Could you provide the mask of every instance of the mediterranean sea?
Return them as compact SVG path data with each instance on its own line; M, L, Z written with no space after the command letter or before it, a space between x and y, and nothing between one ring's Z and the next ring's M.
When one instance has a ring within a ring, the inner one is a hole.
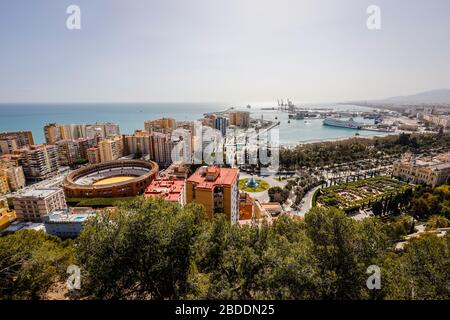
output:
M143 129L145 120L163 117L171 117L179 121L194 120L202 118L204 113L225 110L231 106L218 103L99 103L93 104L85 103L69 104L0 104L0 132L28 130L32 131L36 143L45 143L43 128L46 123L74 124L104 122L113 122L119 124L121 133L132 133L137 129ZM249 109L236 107L237 109L250 111L252 118L261 118L261 116L266 120L280 121L279 131L280 143L286 145L344 138L354 136L356 132L361 136L379 136L385 134L378 132L331 127L322 125L322 119L288 120L288 113L276 110L261 110L257 105ZM347 105L317 105L318 108L326 107L340 110L356 111L371 110L363 107ZM354 121L373 123L373 121L355 117Z

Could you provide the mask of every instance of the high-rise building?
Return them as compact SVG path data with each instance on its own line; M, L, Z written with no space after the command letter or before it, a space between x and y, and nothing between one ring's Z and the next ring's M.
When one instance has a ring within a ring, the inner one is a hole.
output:
M15 139L18 147L20 148L24 147L28 145L33 145L34 141L33 136L31 131L18 131L16 132L4 132L0 133L0 140L5 138L10 139Z
M67 207L63 189L59 188L50 188L48 189L35 189L28 191L13 199L14 209L15 209L17 218L22 221L44 222L44 216L53 212L59 209L66 209Z
M118 124L111 123L107 122L109 123L98 123L87 125L86 126L86 133L84 137L89 138L95 138L106 139L115 137L120 135L120 131L119 126Z
M133 135L124 135L123 138L124 151L124 155L135 154L140 154L141 156L152 155L152 148L150 135L147 131L137 130Z
M0 158L0 175L6 176L8 185L11 192L12 191L16 191L24 187L25 185L25 179L22 167L18 166L12 162L4 161Z
M171 134L167 134L158 132L154 132L150 135L151 139L151 146L152 152L150 157L153 161L157 162L159 166L165 167L169 166L172 162L172 151L174 147L175 143L171 140Z
M10 190L8 182L8 178L6 174L7 173L2 170L0 170L0 195L2 195L10 192Z
M215 120L214 124L214 128L220 131L223 137L227 136L226 135L226 129L228 125L228 119L224 117L217 117Z
M98 147L92 147L87 150L87 159L90 164L96 164L101 162L100 156L100 152Z
M62 138L61 126L55 123L51 123L44 126L44 131L45 139L47 144L57 144L55 143L63 139Z
M176 126L176 122L175 119L171 118L160 118L162 119L152 120L148 120L144 121L144 125L145 131L150 132L148 133L156 132L165 133L169 133L174 130Z
M81 159L87 159L88 155L87 157L88 149L89 149L96 146L97 144L97 140L94 138L80 138L74 141L78 144L79 153Z
M250 113L245 111L234 111L228 113L228 118L230 127L231 126L236 126L242 128L248 128L250 124Z
M9 137L11 138L6 137L2 139L0 139L0 155L3 154L9 154L18 149L19 148L18 146L17 139L15 138Z
M121 137L119 136L118 136L113 138L100 141L98 145L100 157L101 162L103 162L115 160L121 158L123 155L123 142Z
M239 190L238 186L239 174L239 170L232 168L208 167L204 166L200 168L186 180L186 203L195 202L204 205L207 216L212 219L215 214L225 214L231 223L237 222L239 218Z
M58 148L54 145L32 145L15 151L13 152L19 156L19 165L22 166L26 180L37 181L46 179L57 174L59 166L58 161Z
M82 124L60 124L52 123L48 124L44 127L44 131L47 144L54 144L61 140L77 140L82 138L93 139L100 139L111 138L120 135L119 125L112 123L106 122L108 123Z
M57 142L56 143L57 148L58 152L58 160L60 165L63 166L68 166L73 165L75 161L81 159L80 151L79 146L76 140L69 140L65 139L67 140L61 140Z
M215 124L216 116L211 114L212 115L207 115L203 118L198 120L202 123L203 126L207 126L213 128L215 127Z

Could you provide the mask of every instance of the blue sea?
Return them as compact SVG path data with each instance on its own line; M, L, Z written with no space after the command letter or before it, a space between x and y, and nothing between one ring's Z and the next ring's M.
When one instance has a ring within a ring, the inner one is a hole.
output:
M129 103L89 104L0 104L0 132L9 131L32 130L36 144L45 142L43 128L45 124L54 122L63 124L78 123L113 122L119 124L121 133L132 133L137 129L143 129L145 120L163 117L171 117L181 121L186 120L196 120L202 118L205 112L225 110L231 106L218 103ZM322 126L322 119L301 120L292 120L288 124L288 113L274 110L262 110L255 106L250 109L253 118L262 118L275 121L276 116L281 123L279 128L280 144L291 144L324 140L329 140L354 136L357 131L350 129ZM368 110L367 108L355 106L334 105L333 108L343 110ZM362 136L384 135L381 133L361 130L357 132ZM368 121L356 117L355 121L366 122Z

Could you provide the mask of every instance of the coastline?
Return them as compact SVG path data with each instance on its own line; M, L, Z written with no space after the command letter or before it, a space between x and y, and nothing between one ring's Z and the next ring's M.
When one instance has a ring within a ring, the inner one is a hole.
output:
M298 146L302 145L318 143L325 142L335 142L348 140L356 138L371 139L384 137L396 135L400 134L398 133L388 133L390 134L363 136L363 135L348 137L339 137L330 139L326 138L322 139L314 139L302 141L300 141L296 143L284 143L280 144L280 147L283 148L292 149Z

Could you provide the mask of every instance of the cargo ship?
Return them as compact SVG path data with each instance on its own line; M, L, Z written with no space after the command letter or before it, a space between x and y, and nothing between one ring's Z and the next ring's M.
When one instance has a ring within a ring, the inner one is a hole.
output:
M342 120L331 118L325 118L327 119L323 120L323 125L327 125L330 126L347 128L352 129L358 129L358 130L363 128L364 124L356 122L351 118L348 120Z

